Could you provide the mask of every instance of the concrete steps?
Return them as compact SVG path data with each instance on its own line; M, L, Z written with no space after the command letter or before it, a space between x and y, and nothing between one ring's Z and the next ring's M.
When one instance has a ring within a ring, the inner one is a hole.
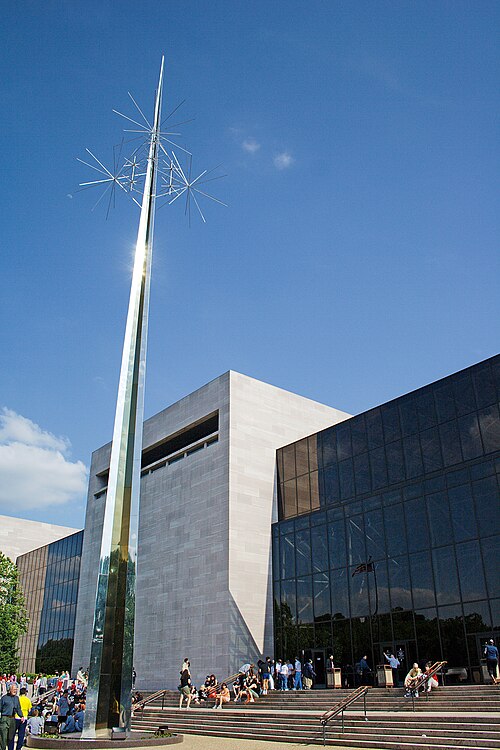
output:
M404 700L402 690L370 689L367 698L368 722L364 717L362 700L347 710L344 716L344 733L341 732L341 718L332 720L327 727L326 742L329 746L359 747L401 750L438 748L444 750L453 748L483 750L500 747L500 690L492 686L467 686L442 688L432 693L427 701L424 696L415 701L416 712L412 711L411 700ZM347 695L349 690L272 693L253 704L244 705L232 703L221 710L210 710L211 706L195 707L178 710L178 693L172 691L166 696L163 710L159 698L147 706L133 718L133 730L152 731L165 724L173 731L187 734L323 744L323 737L320 716Z

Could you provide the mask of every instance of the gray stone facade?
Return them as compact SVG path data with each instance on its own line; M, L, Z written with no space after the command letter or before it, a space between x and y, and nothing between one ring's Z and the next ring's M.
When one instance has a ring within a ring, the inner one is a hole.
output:
M235 671L242 663L272 653L271 564L271 523L276 520L275 449L346 418L350 415L232 371L228 372L144 422L144 451L215 413L219 416L217 442L214 435L142 470L134 661L138 675L136 687L144 689L176 688L182 657L190 657L195 685L213 671L221 680ZM96 451L92 457L76 625L73 669L88 665L106 483L104 473L109 466L110 444Z

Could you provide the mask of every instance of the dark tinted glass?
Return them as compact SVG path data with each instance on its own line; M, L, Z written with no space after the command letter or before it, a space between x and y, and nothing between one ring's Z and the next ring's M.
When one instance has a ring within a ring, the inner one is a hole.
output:
M291 619L292 622L296 620L297 615L296 608L296 591L295 580L288 580L286 581L282 581L281 586L281 593L282 611L284 620Z
M421 432L420 434L421 448L425 472L431 472L442 468L442 462L438 432L436 428L432 428Z
M355 486L357 494L363 494L371 491L371 480L368 453L364 453L355 456L353 460L354 468Z
M423 467L419 436L417 434L403 439L403 447L407 478L413 478L420 476L423 472Z
M469 460L480 456L483 452L478 420L475 413L458 418L458 425L463 456L464 460Z
M355 567L361 563L366 562L364 524L362 515L358 515L346 520L347 544L348 564L351 569L351 574Z
M311 531L312 560L313 572L314 573L327 570L329 567L329 563L327 539L327 527L324 525L313 527Z
M338 472L338 464L332 464L320 472L320 495L321 505L328 505L340 499Z
M321 449L320 453L322 466L327 466L336 461L336 428L332 427L318 434L318 444L320 445Z
M498 566L500 546L500 536L495 536L481 541L481 545L483 556L485 572L488 590L488 593L491 598L496 597L500 597L500 576L498 570Z
M430 547L430 541L425 501L423 497L419 497L412 500L408 500L404 505L406 520L406 526L408 530L408 546L410 552L414 552Z
M396 442L393 442L386 445L387 468L388 474L388 480L390 484L398 483L405 480L405 472L404 468L402 444L400 440Z
M330 576L331 582L332 612L333 618L349 618L349 611L348 594L349 586L347 578L347 573L345 568L335 570L331 571Z
M313 622L312 591L312 580L310 576L302 578L297 578L297 612L298 622L304 624L308 624Z
M311 508L310 487L309 474L305 474L297 478L297 511L299 514L309 512Z
M340 485L340 495L341 499L348 499L354 495L354 482L353 463L351 458L343 461L338 464Z
M449 667L460 666L468 663L468 657L466 644L465 631L462 613L459 604L452 607L440 607L438 611L443 652L447 657Z
M312 573L311 572L311 550L310 529L302 529L304 530L297 531L295 535L296 553L296 567L298 576Z
M420 431L436 425L437 421L432 390L427 390L418 394L416 398L417 410Z
M339 462L351 456L352 454L350 426L349 421L340 424L337 428L337 458Z
M352 447L353 455L358 455L367 451L367 440L364 414L351 420L350 421L351 429Z
M455 420L439 425L439 430L443 460L445 466L451 466L451 465L462 462L462 456L459 437L457 422Z
M438 422L442 423L451 420L456 416L452 384L448 382L439 386L434 389L434 396Z
M438 492L427 497L427 503L432 544L436 546L444 545L450 538L451 523L447 496L446 492Z
M496 477L494 475L489 477L472 482L472 487L475 501L476 513L480 534L486 536L500 532L500 499Z
M412 585L413 605L415 609L431 607L435 606L435 600L434 585L430 553L427 551L413 554L409 556Z
M462 415L470 413L476 409L476 402L470 373L465 373L454 378L452 383L454 392L457 415Z
M381 416L379 408L368 412L365 415L366 428L368 441L368 447L371 449L381 446L383 443L383 432Z
M401 431L399 421L399 413L397 404L391 403L392 404L387 404L381 408L383 426L384 436L384 440L388 443L401 438Z
M472 490L471 486L468 482L467 484L449 489L448 494L455 541L459 542L477 537L478 533L474 510L474 505L472 497Z
M438 605L456 602L460 601L458 581L454 550L452 546L448 546L433 550L432 554L435 584L437 600Z
M370 614L368 595L367 577L372 574L363 571L362 573L351 575L349 580L350 586L350 595L351 617L364 617Z
M291 480L284 483L284 499L285 517L291 517L297 515L297 505L296 484L296 480Z
M401 556L388 559L388 566L390 589L391 606L394 611L395 608L408 609L412 608L411 597L411 590L408 564L408 560L406 556Z
M369 452L370 460L372 480L372 486L374 490L379 489L387 485L387 470L385 456L385 452L383 448L379 448Z
M472 541L456 545L456 553L459 573L460 587L462 595L462 599L466 601L482 599L487 596L481 555L478 541Z
M490 366L486 365L480 368L474 368L472 371L472 376L478 409L481 409L495 403L497 400L496 390Z
M495 404L478 412L478 416L481 434L485 453L488 453L500 450L500 423L498 406Z
M344 524L343 520L331 521L328 526L329 542L330 568L335 568L345 566L347 562L346 555L346 546Z
M385 557L385 544L383 523L382 510L376 510L365 513L365 524L366 546L367 559L372 558L375 560Z
M411 435L418 432L418 419L415 400L412 398L407 399L399 402L400 421L401 425L402 433L404 436Z
M329 576L324 573L318 573L313 576L314 615L315 620L329 618L331 617L330 588L330 583Z
M281 578L291 578L295 576L295 554L294 537L292 533L291 535L282 536L280 543L281 563Z
M385 530L387 549L388 556L394 556L406 553L406 536L404 522L403 507L401 503L384 508Z
M374 563L374 572L367 575L367 579L369 588L370 604L370 610L372 615L383 615L390 612L389 587L387 571L387 565L386 560L381 560Z
M310 482L311 504L311 509L314 510L320 507L320 498L319 479L319 475L318 470L310 473Z

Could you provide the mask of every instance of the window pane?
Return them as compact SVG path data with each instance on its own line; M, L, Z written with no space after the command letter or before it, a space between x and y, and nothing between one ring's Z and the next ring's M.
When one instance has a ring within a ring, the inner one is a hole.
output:
M381 488L387 485L387 471L385 457L385 453L383 447L370 451L370 461L372 477L372 486L374 490Z
M477 407L470 372L453 378L453 386L457 415L462 415L470 413L476 410Z
M313 436L308 438L309 462L310 467L310 471L316 471L318 468L318 440L317 436Z
M418 432L418 422L415 399L409 399L400 402L399 405L400 418L403 435L411 435Z
M406 527L408 530L408 546L410 552L418 551L430 547L430 541L425 502L423 497L419 497L405 502L404 506L406 521Z
M413 478L423 474L423 466L421 453L419 435L413 435L403 439L403 446L407 478Z
M283 448L282 455L283 455L284 473L284 477L285 481L292 478L296 476L295 465L295 449L293 444Z
M350 420L353 455L358 455L367 451L367 440L364 414Z
M458 429L457 423L454 419L453 421L440 425L439 430L443 460L445 466L450 466L456 463L460 463L462 459Z
M332 464L326 468L323 472L320 472L320 497L322 506L330 504L340 499L338 475L338 464Z
M379 409L375 409L365 413L366 426L368 442L368 447L371 449L381 446L383 443L382 421Z
M437 601L438 605L456 602L460 600L457 573L453 546L437 549L432 552Z
M294 535L292 534L282 537L280 545L282 563L281 564L281 578L291 578L295 576L295 558Z
M483 599L487 596L481 556L478 542L474 541L456 545L456 553L459 573L460 587L462 595L462 600L466 601L471 600Z
M474 506L472 496L472 489L470 484L469 484L448 489L448 495L452 519L454 536L456 542L464 541L478 536L477 527L474 511Z
M314 617L316 621L319 619L331 619L330 589L330 585L329 576L324 573L313 575L314 610Z
M297 511L299 514L309 512L311 508L310 497L310 493L309 474L305 474L297 478Z
M391 606L392 610L397 608L406 609L411 609L412 605L411 599L408 563L406 556L388 559L388 566L390 589Z
M385 555L385 546L383 522L381 510L376 510L365 513L365 524L366 548L367 558L372 558L375 560L382 559Z
M480 368L474 368L472 371L472 375L478 408L481 409L495 403L497 399L495 385L489 365L486 365Z
M303 575L310 574L311 570L311 554L310 529L305 529L297 532L295 536L296 542L296 567L298 576Z
M284 626L286 620L293 624L296 620L297 615L296 612L296 597L295 580L291 580L287 581L283 581L281 585L282 608L283 624Z
M446 492L439 492L427 496L427 503L432 544L436 546L444 544L450 540L450 535L451 523Z
M336 462L336 428L332 427L318 434L318 439L321 449L320 453L322 465L325 467Z
M451 383L446 383L434 389L434 397L438 420L441 423L449 421L455 417L455 409L453 388Z
M284 497L285 517L291 517L297 514L296 480L291 480L284 483Z
M474 601L476 602L467 603L463 605L464 613L464 618L466 631L469 633L477 633L484 632L492 628L489 606L487 601Z
M498 565L500 546L500 536L487 538L481 542L486 577L489 595L491 598L500 596L500 576L498 572Z
M402 445L400 441L386 444L387 467L389 483L397 483L405 480L405 476L403 458Z
M475 501L476 515L478 522L481 536L488 536L500 532L500 502L496 476L492 476L472 482L472 486Z
M446 656L449 667L468 666L468 659L465 632L461 607L457 605L452 607L441 607L438 611L441 637L443 652Z
M478 412L479 421L485 453L493 452L500 449L500 423L498 406L495 404Z
M364 531L363 516L359 515L351 518L347 519L347 542L348 564L350 568L355 568L358 564L366 562L365 542Z
M326 571L329 566L327 538L327 527L323 525L314 527L311 531L312 553L312 558L313 572Z
M339 462L351 456L352 454L350 426L349 421L341 424L337 428L337 458Z
M425 608L435 606L435 595L430 553L426 551L410 555L410 565L412 585L413 605L415 609Z
M406 553L406 535L404 532L404 526L403 505L401 503L384 508L385 530L388 556L393 556Z
M345 567L337 570L332 571L330 575L331 581L332 608L333 618L336 619L349 617L348 594L348 588L347 573Z
M307 473L309 471L308 452L308 447L307 438L295 444L295 452L296 468L297 476Z
M340 484L340 495L341 499L348 499L354 495L354 477L353 472L352 459L346 459L348 460L342 461L338 464Z
M368 576L373 575L373 573L365 572L354 574L352 570L349 581L350 583L350 595L351 617L356 617L369 616L370 612L369 608L368 593Z
M356 490L356 494L363 494L371 491L371 480L368 453L362 453L364 454L354 456L354 471Z
M387 404L381 408L384 434L385 443L389 443L401 438L401 432L399 422L399 415L397 405L393 403L391 404Z
M433 428L421 432L420 437L422 454L424 466L426 472L431 472L442 468L442 463L438 433L437 428Z
M416 399L417 403L417 410L420 430L424 430L435 425L437 423L432 390L429 389L418 394Z
M331 568L337 568L346 565L346 546L344 526L344 521L334 521L329 524L328 530L329 534L329 543L330 565Z
M478 457L483 454L483 450L480 433L478 420L476 414L473 413L462 417L458 420L458 424L462 449L464 460L468 460Z
M318 471L315 471L310 474L310 481L311 503L311 509L314 510L320 508L320 501L319 478Z
M302 578L297 578L297 615L299 624L309 624L313 622L312 593L311 577L309 576Z

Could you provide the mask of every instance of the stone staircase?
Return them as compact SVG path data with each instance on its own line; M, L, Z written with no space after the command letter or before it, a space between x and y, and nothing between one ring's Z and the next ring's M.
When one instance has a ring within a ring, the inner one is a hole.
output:
M367 696L367 721L364 716L362 699L347 709L344 715L344 734L341 730L341 717L335 718L328 724L326 732L326 745L336 746L400 750L439 748L454 748L482 750L489 748L500 748L500 688L493 686L467 686L442 687L432 692L428 699L422 696L415 700L415 712L412 711L412 701L404 698L402 689L369 689ZM246 705L230 703L221 710L211 710L213 704L178 710L179 693L172 691L146 705L143 712L138 711L133 720L133 730L153 731L164 725L178 733L319 744L323 744L323 733L319 717L351 692L346 690L314 690L297 692L274 692L253 704Z

